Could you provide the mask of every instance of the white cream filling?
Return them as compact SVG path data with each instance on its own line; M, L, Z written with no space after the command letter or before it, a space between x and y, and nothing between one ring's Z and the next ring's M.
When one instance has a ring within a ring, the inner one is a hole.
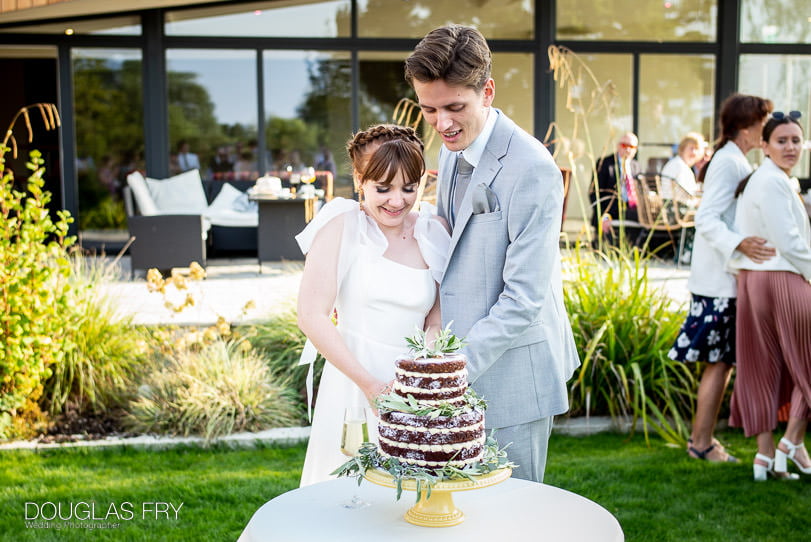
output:
M429 373L408 371L397 367L395 369L396 376L415 377L435 379L444 378L450 378L454 377L467 376L468 373L466 368L456 371L448 373Z
M483 435L473 440L455 444L436 445L428 444L404 443L391 440L379 435L379 440L391 446L411 450L426 452L438 452L453 453L470 447L477 444L483 445L487 436Z

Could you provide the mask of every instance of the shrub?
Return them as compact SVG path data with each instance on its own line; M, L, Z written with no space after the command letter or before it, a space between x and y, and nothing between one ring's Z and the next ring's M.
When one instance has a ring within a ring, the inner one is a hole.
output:
M43 189L44 162L39 152L31 151L28 167L31 171L25 191L15 189L13 173L5 168L5 155L9 149L6 145L10 137L11 129L0 147L0 439L10 436L12 418L41 394L43 380L50 376L51 367L64 357L65 323L63 316L68 310L70 284L66 280L70 272L70 265L65 250L75 239L67 236L69 223L73 221L67 211L58 211L56 221L52 220L48 210L52 195ZM27 110L23 110L28 126Z
M43 402L52 414L61 412L69 401L81 413L91 412L97 414L126 404L133 394L134 382L142 371L148 356L149 348L144 334L132 327L132 317L122 317L117 314L113 300L97 286L114 278L113 266L106 266L98 259L84 257L76 253L72 259L72 269L70 280L72 287L68 294L69 308L64 317L68 322L65 345L65 354L61 360L54 364L52 374L45 384Z
M135 431L188 435L196 434L209 439L235 432L260 430L272 427L296 425L302 418L301 406L285 381L275 378L262 358L245 342L227 342L219 340L198 349L188 348L177 352L166 360L165 364L154 371L138 389L138 396L130 405L126 424Z
M648 279L648 260L640 255L639 248L609 248L605 253L578 246L571 252L565 263L568 270L564 291L565 304L571 321L582 364L571 383L571 411L572 415L607 414L632 418L652 425L663 437L672 442L680 441L687 433L686 423L693 410L696 387L696 376L692 367L668 359L667 353L675 340L683 320L683 310L675 307L666 292L652 287Z

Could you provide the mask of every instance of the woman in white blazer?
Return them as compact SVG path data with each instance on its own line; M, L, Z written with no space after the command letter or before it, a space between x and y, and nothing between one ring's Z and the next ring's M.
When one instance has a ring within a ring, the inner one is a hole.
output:
M696 410L691 436L688 440L688 453L693 458L717 462L735 461L713 437L718 414L735 359L735 306L736 288L735 277L725 271L726 262L732 253L739 251L756 261L762 261L774 254L774 249L765 246L765 240L756 236L743 236L733 229L735 205L734 192L740 181L753 170L744 154L760 144L763 123L772 109L772 101L754 96L735 94L723 101L720 114L720 136L711 159L700 172L698 181L703 183L703 196L696 216L695 235L688 287L692 295L690 310L669 355L671 359L687 362L707 362L699 385Z
M744 428L745 436L757 435L758 451L754 461L754 480L765 480L768 476L796 479L796 475L787 474L787 459L791 459L802 473L811 474L811 462L803 442L811 404L811 268L811 222L799 194L799 183L788 175L800 158L803 146L803 132L799 123L800 113L794 111L787 115L776 111L765 125L763 131L764 163L739 186L735 225L740 234L763 236L777 251L776 257L757 263L742 254L732 254L728 268L738 275L737 332L736 346L738 354L737 374L731 407L730 425ZM787 430L776 451L772 434L778 422L778 411L790 405Z

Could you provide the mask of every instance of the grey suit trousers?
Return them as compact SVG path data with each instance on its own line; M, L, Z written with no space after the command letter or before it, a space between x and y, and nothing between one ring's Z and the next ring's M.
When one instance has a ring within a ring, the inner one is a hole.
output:
M547 458L548 440L551 433L554 417L546 417L529 423L499 428L495 428L494 435L500 447L504 447L507 443L512 443L506 450L508 459L519 466L513 472L513 477L537 482L543 482L545 467Z

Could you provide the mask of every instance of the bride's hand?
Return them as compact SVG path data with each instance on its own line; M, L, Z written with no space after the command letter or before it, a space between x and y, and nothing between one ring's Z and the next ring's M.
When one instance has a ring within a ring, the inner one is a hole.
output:
M377 398L381 395L387 394L391 391L393 383L393 379L390 383L386 383L378 381L372 386L371 386L363 391L369 403L373 410L375 416L378 416L378 414L375 402Z

